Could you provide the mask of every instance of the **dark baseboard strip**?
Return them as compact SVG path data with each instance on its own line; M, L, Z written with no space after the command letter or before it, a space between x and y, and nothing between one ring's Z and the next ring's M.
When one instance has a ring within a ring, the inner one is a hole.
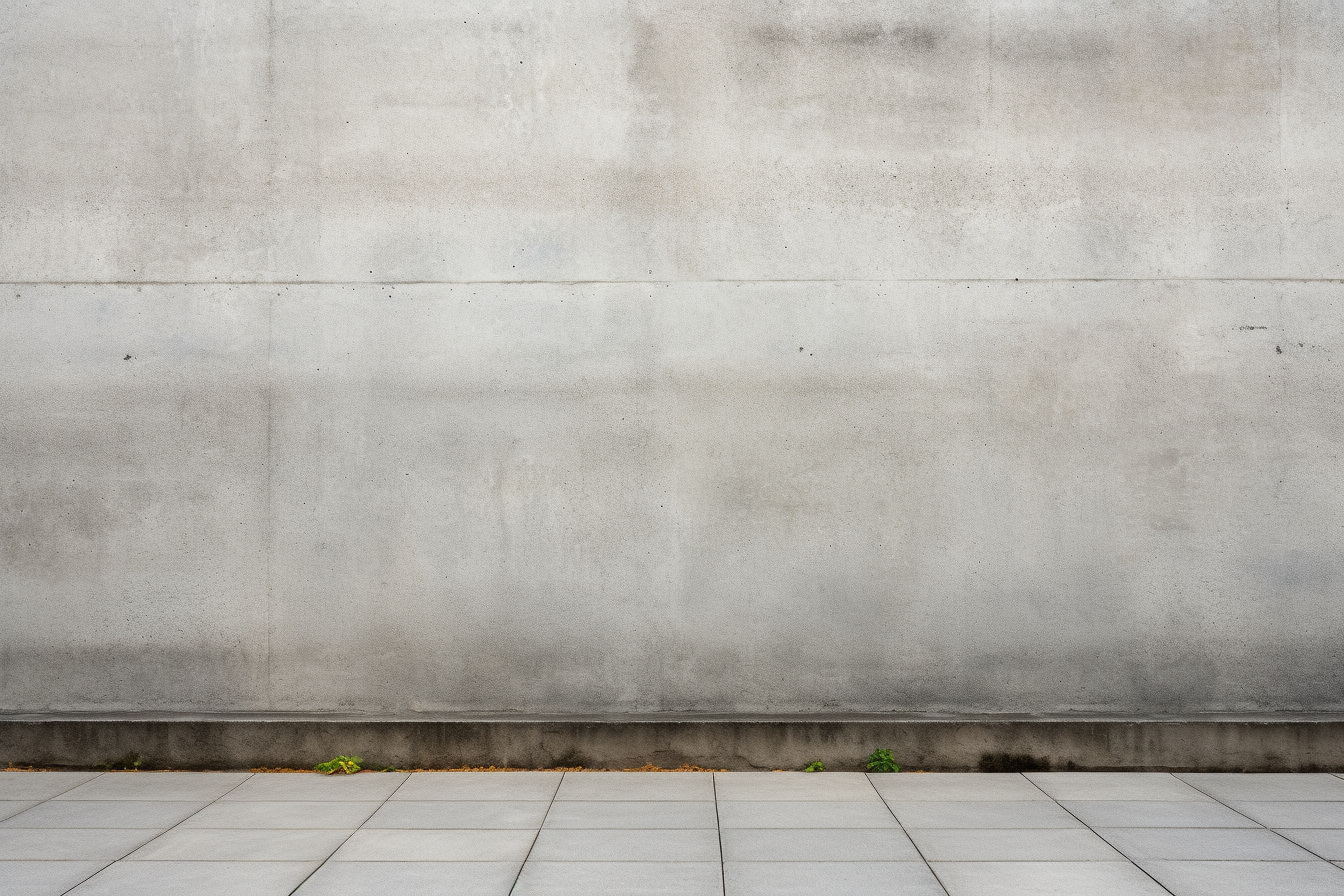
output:
M890 748L905 769L936 771L999 770L1156 770L1279 771L1344 770L1344 720L1338 718L1225 720L824 719L796 717L738 719L540 720L361 720L312 718L160 719L102 718L0 718L0 764L53 768L97 768L135 753L147 768L228 769L263 767L307 768L337 754L360 755L368 767L447 768L490 766L525 768L579 767L616 769L691 765L734 770L795 769L820 758L829 770L858 770L874 748Z

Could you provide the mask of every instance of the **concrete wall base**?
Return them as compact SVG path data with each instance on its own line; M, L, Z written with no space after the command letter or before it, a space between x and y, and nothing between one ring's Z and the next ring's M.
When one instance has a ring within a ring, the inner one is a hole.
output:
M0 760L13 766L98 767L132 753L143 757L145 768L228 769L260 767L309 767L336 754L361 755L369 767L458 768L466 766L623 768L693 765L734 770L791 769L820 758L830 770L861 770L864 757L877 747L891 748L905 769L937 771L994 769L1115 770L1304 771L1344 769L1344 718L1333 716L1283 716L1252 718L1148 719L804 717L718 718L691 717L358 719L327 717L74 717L28 716L0 717Z

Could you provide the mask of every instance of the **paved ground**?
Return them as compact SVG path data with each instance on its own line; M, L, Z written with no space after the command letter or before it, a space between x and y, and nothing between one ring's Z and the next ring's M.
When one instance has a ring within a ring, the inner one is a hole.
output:
M208 773L42 773L0 772L0 892L6 896L168 896L349 896L669 894L747 896L1001 896L1173 894L1177 896L1344 896L1344 852L1344 778L1325 774L1277 775L1062 773L1016 775L789 773L366 773L347 778L286 774Z

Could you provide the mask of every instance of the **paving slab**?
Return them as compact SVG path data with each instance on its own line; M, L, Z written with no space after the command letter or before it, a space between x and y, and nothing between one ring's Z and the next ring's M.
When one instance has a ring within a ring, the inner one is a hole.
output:
M577 830L543 829L538 836L528 861L549 862L618 862L627 861L650 862L720 862L719 834L714 830Z
M1277 833L1308 850L1316 856L1331 861L1344 861L1344 830L1338 829L1278 829Z
M1295 773L1291 774L1266 773L1260 774L1182 773L1178 777L1221 801L1344 801L1344 780L1329 774Z
M318 869L297 891L295 896L508 896L521 868L521 862L331 862Z
M178 824L210 804L205 802L193 801L146 801L128 800L70 801L50 800L12 817L0 824L0 828L148 828L166 829Z
M883 799L903 801L1050 801L1050 797L1028 779L1019 774L945 773L928 774L899 773L869 775L870 782Z
M887 804L904 827L938 828L1082 828L1082 823L1054 802L976 801L938 802L931 801L898 802L892 801Z
M0 800L39 801L49 799L100 776L99 772L44 772L0 771Z
M115 800L211 801L220 798L253 776L249 773L172 772L110 772L101 774L87 782L56 795L52 799L88 801Z
M280 773L254 775L220 798L226 801L321 801L348 802L385 800L405 782L408 776L403 773L380 773L374 772L349 775L335 775Z
M216 829L330 829L353 830L368 820L382 803L375 801L349 802L327 801L295 801L217 801L184 821L179 827L183 829L209 828Z
M329 857L353 831L325 830L242 830L176 829L165 833L126 857L126 861L226 861L249 862L290 861L319 862Z
M70 892L72 896L288 896L317 866L316 862L209 862L119 862L104 869Z
M1307 801L1230 801L1226 804L1235 811L1264 826L1276 828L1344 828L1344 802Z
M1180 828L1185 827L1208 828L1259 828L1259 824L1237 811L1215 802L1175 801L1061 801L1060 805L1087 825L1093 827Z
M1136 860L1214 861L1219 860L1296 861L1316 861L1317 857L1274 832L1262 829L1138 828L1101 828L1096 831L1129 859Z
M455 800L537 800L550 802L554 796L564 775L560 772L418 772L410 774L409 778L389 799L393 801L410 800L430 800L434 801Z
M0 882L4 882L0 892L8 896L61 896L73 887L90 877L106 866L106 861L0 861Z
M857 896L945 896L945 892L927 866L922 863L904 862L731 862L724 865L724 896Z
M860 773L745 772L715 772L716 793L718 801L801 801L808 800L831 801L876 801L881 799L867 775Z
M923 861L919 853L904 832L894 829L727 829L720 832L724 862L823 862L856 861L866 862Z
M540 827L551 803L540 801L517 801L513 800L481 801L405 801L384 803L363 826L367 829L483 829L536 830Z
M1109 772L1032 772L1024 776L1054 799L1064 801L1080 800L1173 801L1209 801L1210 797L1169 773Z
M2 829L0 833L0 860L101 861L110 862L125 856L160 834L161 830L133 829Z
M719 823L721 828L898 828L899 824L882 802L832 801L809 800L792 802L780 801L742 801L720 802L718 806Z
M1324 862L1194 861L1146 861L1139 864L1174 896L1344 896L1344 870Z
M907 832L928 862L1004 861L1056 861L1069 862L1092 861L1121 861L1123 857L1094 832L1086 829L923 829L907 828Z
M10 818L35 806L39 805L39 801L0 800L0 821Z
M467 830L375 830L362 829L354 833L332 857L330 861L413 862L523 862L537 837L533 831L496 830L487 831Z
M1167 892L1140 869L1129 862L967 862L955 863L939 862L932 865L948 896L1170 896Z
M545 828L583 829L715 829L718 825L717 808L715 802L705 801L556 801L545 815Z
M555 862L527 861L512 892L512 896L670 896L723 896L722 868L719 862Z
M699 801L711 801L715 799L715 783L712 773L686 773L592 772L566 774L559 787L555 797L556 801L580 800L584 801L607 800Z

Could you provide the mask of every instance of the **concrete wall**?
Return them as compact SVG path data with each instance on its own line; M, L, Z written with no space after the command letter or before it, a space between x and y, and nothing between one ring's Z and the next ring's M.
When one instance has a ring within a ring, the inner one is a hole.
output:
M1344 281L1344 4L1338 0L887 2L291 2L287 0L0 0L0 711L743 712L897 711L1187 714L1237 711L1344 710Z

